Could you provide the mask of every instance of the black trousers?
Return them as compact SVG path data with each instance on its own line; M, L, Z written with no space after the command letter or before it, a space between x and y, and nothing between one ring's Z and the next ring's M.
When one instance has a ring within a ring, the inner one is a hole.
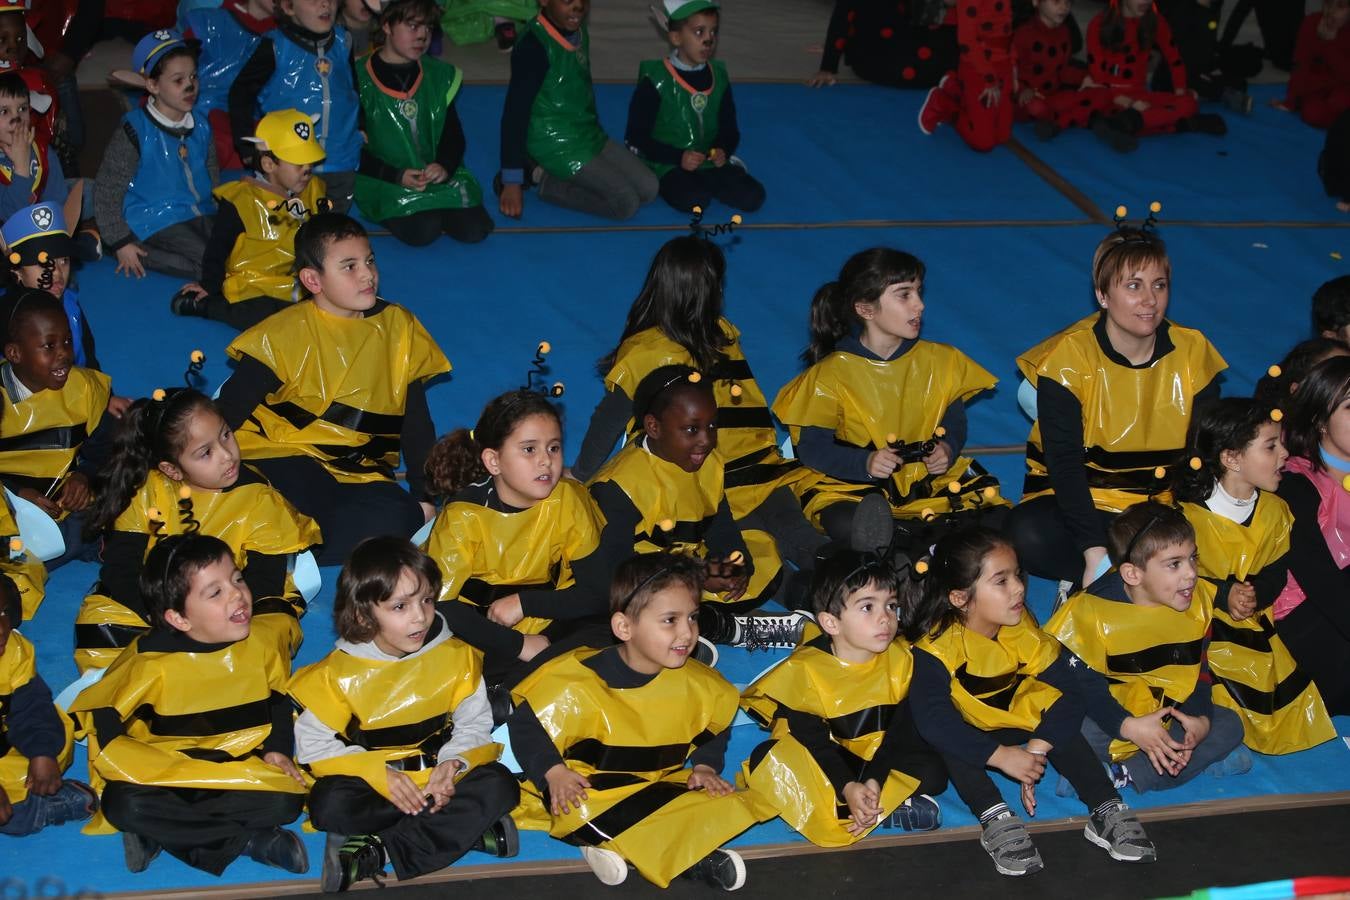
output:
M1023 570L1031 575L1057 581L1079 582L1082 578L1085 564L1075 535L1071 532L1055 497L1050 495L1022 502L1009 512L1003 523L1003 532L1013 544ZM1104 530L1114 519L1116 514L1096 509L1096 514Z
M314 458L303 456L249 460L291 504L304 514L314 519L321 529L324 543L314 551L318 565L340 565L359 542L369 537L388 535L410 537L424 524L424 515L420 504L397 483L388 481L361 483L340 483Z
M1276 623L1276 630L1299 667L1313 679L1331 715L1350 715L1350 639L1308 599ZM1344 602L1344 597L1336 597L1333 602Z
M262 321L274 313L292 306L292 303L265 296L247 299L231 303L222 296L212 294L205 300L205 318L224 323L242 332Z
M676 209L687 213L696 205L707 211L710 203L715 199L734 209L750 212L758 210L765 201L765 188L742 167L729 162L723 166L697 170L690 172L678 167L672 170L659 180L660 196Z
M1326 193L1338 201L1350 203L1350 110L1339 116L1329 129L1324 147L1319 159L1318 170Z
M443 869L462 857L495 821L508 813L519 801L519 784L501 764L493 763L475 768L457 782L454 797L435 814L406 815L360 778L350 776L328 776L318 779L311 792L309 803L312 824L321 830L341 834L376 834L383 842L399 881Z
M305 800L304 795L264 791L192 789L140 785L124 782L108 782L101 798L102 809L109 822L122 831L143 836L159 844L174 857L195 868L218 875L243 852L249 840L257 833L293 822L301 813Z
M484 651L483 678L488 686L502 686L510 690L527 676L546 662L572 650L583 647L603 648L614 644L617 640L612 631L608 617L569 620L555 620L539 634L549 638L550 645L527 663L501 652Z
M459 209L426 210L401 217L384 220L382 224L400 241L411 246L423 246L431 244L442 232L461 243L478 243L485 239L495 228L495 224L482 205Z
M1067 779L1090 811L1105 802L1121 799L1104 768L1083 736L1077 733L1072 740L1051 750L1047 756L1056 771ZM987 767L973 764L946 754L944 759L951 782L972 813L978 816L1004 800ZM1025 744L1032 736L1029 732L1012 729L1003 729L987 733L1001 744L1010 746ZM1040 789L1046 789L1043 781Z

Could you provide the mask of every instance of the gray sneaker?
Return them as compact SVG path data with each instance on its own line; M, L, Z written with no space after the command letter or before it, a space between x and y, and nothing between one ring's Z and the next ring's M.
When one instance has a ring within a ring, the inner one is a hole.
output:
M731 644L751 651L773 649L794 649L799 643L806 623L813 620L811 616L802 612L791 613L736 616L737 633Z
M1147 836L1140 822L1122 801L1101 814L1092 814L1084 830L1084 836L1092 843L1106 850L1114 860L1129 862L1153 862L1157 859L1156 848Z
M1043 869L1043 863L1022 820L1015 814L1011 813L982 826L981 844L993 860L997 871L1001 874L1014 877L1037 872Z

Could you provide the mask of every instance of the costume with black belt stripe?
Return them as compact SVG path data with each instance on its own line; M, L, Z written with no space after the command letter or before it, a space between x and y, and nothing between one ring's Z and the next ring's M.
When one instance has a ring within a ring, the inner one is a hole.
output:
M938 659L951 676L951 701L966 723L985 731L1009 729L1035 732L1043 715L1062 695L1058 689L1036 678L1053 664L1061 652L1059 643L1039 628L1025 609L1017 625L1001 627L996 638L992 640L955 622L937 636L925 635L915 646Z
M267 637L253 635L209 652L143 649L146 642L153 648L162 632L156 630L135 639L107 670L103 678L83 690L69 708L81 734L88 737L91 783L101 795L106 782L124 782L147 786L302 794L307 790L281 771L265 763L258 753L271 731L271 707L275 695L285 693L290 666ZM102 746L94 723L96 710L111 708L121 719L126 732ZM100 812L86 829L86 833L106 833L112 830Z
M816 524L821 510L841 500L858 501L868 486L847 483L829 477L783 457L779 449L776 429L765 397L755 379L739 343L740 331L724 317L718 321L728 344L720 349L718 362L703 374L711 379L717 407L718 450L725 461L725 487L732 514L738 520L755 511L776 488L786 485L797 497L807 517ZM607 389L621 391L630 398L644 377L656 369L671 364L700 368L686 348L667 337L661 329L653 327L630 336L619 345L613 366L604 378ZM641 432L641 422L630 421L628 431L630 439Z
M1045 378L1066 388L1081 405L1087 479L1095 507L1117 513L1152 496L1166 501L1171 497L1167 488L1182 458L1196 394L1210 384L1228 365L1201 332L1164 321L1154 340L1170 342L1172 349L1144 368L1128 367L1110 358L1102 347L1105 311L1082 319L1022 354L1017 360L1018 368L1033 386ZM1034 423L1028 439L1023 501L1053 493L1038 422Z
M10 543L21 536L7 497L0 499L0 572L9 577L14 583L19 593L23 620L30 621L43 601L48 573L44 563L25 549L13 550Z
M355 483L392 480L400 459L400 442L408 385L450 371L450 363L417 318L402 306L380 300L361 317L347 318L326 313L311 302L302 302L275 314L238 336L226 350L235 361L250 356L268 369L281 381L235 432L244 459L302 456L314 457L338 482Z
M1251 749L1268 754L1290 753L1320 744L1337 736L1320 694L1307 673L1299 669L1277 632L1270 607L1240 621L1234 621L1225 609L1215 606L1208 652L1209 668L1222 689L1213 691L1213 703L1233 710L1243 721L1244 741ZM1199 504L1182 503L1180 507L1196 531L1199 575L1212 582L1246 581L1288 552L1293 517L1285 501L1273 493L1258 492L1250 520L1240 524Z
M219 491L191 489L191 510L199 533L219 538L230 547L235 565L244 571L249 552L273 556L298 554L321 542L320 531L314 521L298 512L253 468L241 464L236 484ZM111 597L97 581L82 603L75 620L75 662L80 671L109 666L126 645L150 628L143 609L131 609ZM116 519L111 530L152 537L145 547L146 556L160 537L188 533L190 529L179 511L179 491L187 483L175 481L153 469L126 509ZM303 636L299 620L307 606L288 572L281 597L253 597L253 632L271 636L283 658L289 659L298 649ZM152 508L161 514L153 525L149 513Z
M487 506L492 482L470 486L454 496L438 514L424 549L442 571L441 601L458 600L485 612L494 600L526 588L563 589L574 583L571 563L590 554L598 545L604 521L591 496L578 481L562 477L548 497L528 509L503 511ZM513 629L524 634L539 634L552 620L526 616Z
M1206 647L1215 590L1210 582L1197 580L1189 607L1183 612L1164 606L1143 606L1082 591L1068 598L1048 623L1045 629L1092 669L1106 677L1111 695L1132 716L1145 716L1166 706L1181 704L1195 692ZM1122 762L1140 750L1134 743L1117 738L1110 744L1111 761Z
M993 388L997 379L959 350L944 344L919 339L903 355L891 360L868 359L845 351L834 351L789 382L773 401L773 411L788 428L794 442L799 442L804 428L813 427L832 430L837 441L847 446L876 450L897 443L923 442L932 438L950 404ZM1009 505L1001 496L985 497L986 488L997 489L998 481L970 457L956 456L946 472L931 477L922 461L901 464L883 485L896 518L918 518L986 505Z
M790 711L823 720L841 756L860 781L866 764L874 757L901 702L908 696L914 664L910 648L903 640L893 641L884 652L863 663L848 663L833 654L829 636L823 634L797 650L742 691L741 706L751 718L770 730L773 739L753 767L747 759L738 779L792 827L817 845L830 847L851 845L875 829L876 823L858 835L848 833L851 820L847 804L839 803L844 785L833 783L805 746L793 736L784 712ZM881 821L917 790L918 779L893 769L886 774L880 790Z
M8 363L4 363L0 375L0 389L5 393L5 407L0 414L0 478L9 489L17 493L22 488L30 488L45 496L75 466L81 447L102 421L111 392L111 378L98 371L72 366L65 384L60 390L43 389L17 402L5 384L17 377Z
M642 438L630 442L595 474L591 484L611 482L620 488L631 501L641 517L635 529L633 553L640 554L664 551L704 557L709 553L703 538L724 497L724 466L719 450L711 452L697 472L690 473L648 451ZM755 567L741 603L762 597L782 566L773 539L765 532L753 529L741 532ZM704 592L704 601L720 602L721 596ZM660 527L663 522L674 525L669 531Z
M621 854L646 878L661 887L759 820L752 799L743 791L720 797L687 788L689 756L700 746L731 726L737 711L737 690L714 670L691 658L681 668L664 668L641 688L613 689L584 661L602 651L584 648L554 659L523 679L512 694L517 704L527 703L569 768L591 782L586 798L565 815L550 816L544 788L527 781L522 785L521 804L512 814L521 827L548 831L552 836L576 845L598 846Z
M17 632L12 632L0 658L0 787L12 805L22 802L28 795L27 781L29 761L13 744L12 736L9 732L8 719L13 695L36 677L36 653L34 645ZM70 719L64 715L58 715L65 731L65 742L56 760L61 771L65 771L72 762L73 737Z

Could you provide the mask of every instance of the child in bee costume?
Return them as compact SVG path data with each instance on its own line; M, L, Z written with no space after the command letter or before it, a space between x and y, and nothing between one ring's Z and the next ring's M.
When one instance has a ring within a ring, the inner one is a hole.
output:
M19 528L7 499L0 503L0 572L12 581L18 593L23 618L30 620L44 599L47 571L43 562L27 551L19 534Z
M356 547L339 579L333 614L339 637L333 652L296 673L289 692L301 712L296 724L297 760L316 777L309 803L312 824L328 833L322 884L324 891L343 891L359 880L380 874L388 858L400 880L444 868L473 848L499 856L515 855L519 838L508 814L519 798L519 785L497 760L501 747L491 741L492 718L481 674L481 657L453 635L435 607L441 574L433 561L404 538L376 537Z
M527 777L515 818L522 827L548 830L554 837L580 847L583 856L602 883L617 884L627 878L629 862L646 878L662 888L683 873L731 891L743 885L746 871L738 853L718 848L763 817L750 797L718 776L737 709L736 689L710 668L690 658L697 635L697 610L702 587L702 568L698 561L661 552L632 558L617 569L611 589L611 625L621 644L603 650L581 649L552 660L524 679L513 693L517 705L509 724L512 745Z
M756 748L742 767L739 782L761 797L795 829L819 846L848 846L880 826L896 825L907 830L932 830L941 824L940 810L932 797L946 789L946 772L940 756L918 736L907 701L913 662L908 642L897 638L897 591L904 576L878 558L844 550L821 564L815 572L812 597L821 631L744 690L741 705L751 717L772 732L772 739Z

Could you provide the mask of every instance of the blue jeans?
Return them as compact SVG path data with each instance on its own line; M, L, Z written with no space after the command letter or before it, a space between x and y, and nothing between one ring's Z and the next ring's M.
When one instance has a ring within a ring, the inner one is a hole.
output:
M1215 706L1210 719L1211 726L1209 734L1194 750L1189 762L1178 775L1158 774L1146 755L1141 751L1124 762L1137 793L1174 788L1186 783L1215 763L1224 760L1243 740L1243 726L1239 716L1227 708ZM1089 718L1084 718L1082 733L1100 760L1110 762L1109 747L1112 740ZM1174 720L1169 727L1169 732L1179 743L1184 737L1184 729Z

